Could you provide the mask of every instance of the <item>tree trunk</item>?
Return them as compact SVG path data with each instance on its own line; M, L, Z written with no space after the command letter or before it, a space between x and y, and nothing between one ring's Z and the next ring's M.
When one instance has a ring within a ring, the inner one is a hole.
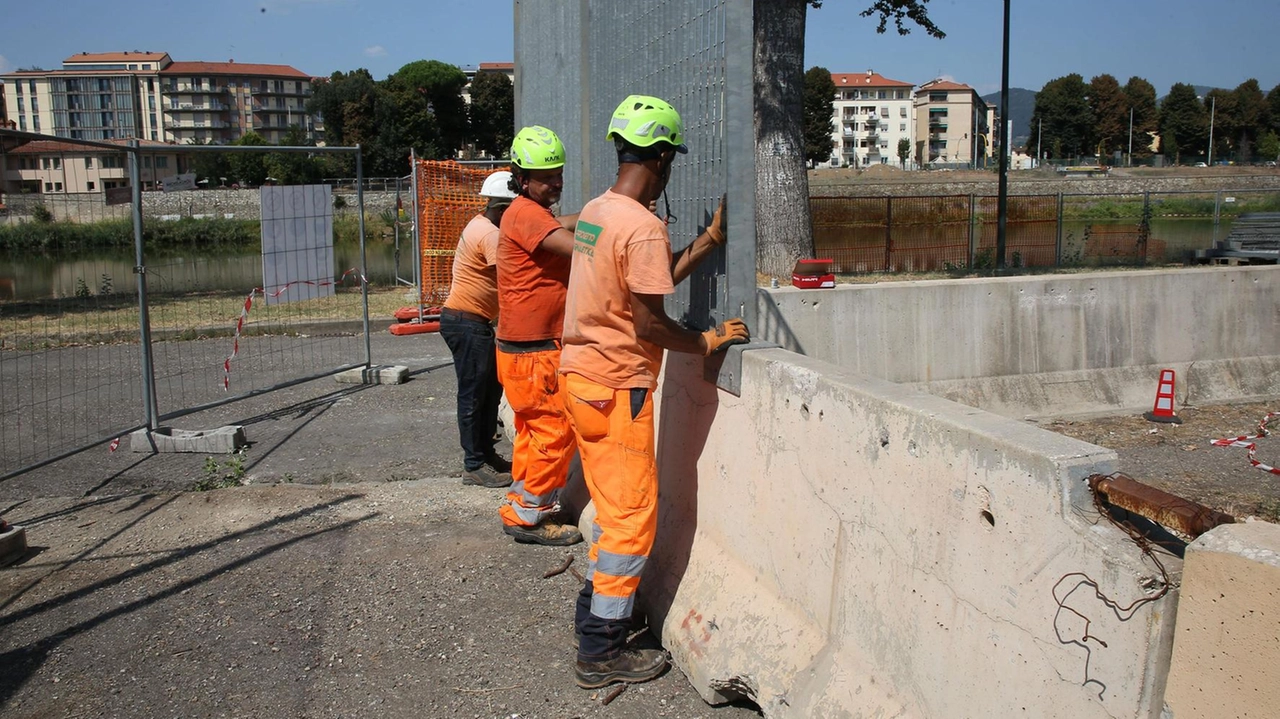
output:
M802 133L803 59L807 0L754 0L754 57L753 78L755 105L757 271L763 275L781 278L788 277L797 259L814 257L808 182Z

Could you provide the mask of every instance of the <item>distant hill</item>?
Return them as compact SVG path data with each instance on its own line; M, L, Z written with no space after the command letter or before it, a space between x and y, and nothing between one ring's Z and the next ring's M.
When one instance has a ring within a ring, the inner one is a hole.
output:
M1034 111L1035 97L1038 91L1021 88L1010 88L1009 109L1009 115L1013 122L1013 140L1015 145L1023 144L1030 135L1030 124ZM999 112L1001 93L995 92L981 97L984 101Z

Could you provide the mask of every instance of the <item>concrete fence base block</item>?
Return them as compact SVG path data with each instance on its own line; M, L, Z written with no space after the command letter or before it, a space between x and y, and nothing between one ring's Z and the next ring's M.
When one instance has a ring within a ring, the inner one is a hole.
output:
M337 382L347 384L376 384L380 385L393 384L401 384L406 381L408 374L408 367L399 365L375 365L368 368L356 368L336 374L335 378Z
M185 430L163 427L151 431L144 429L133 432L130 437L130 452L231 454L248 444L243 426L231 425L211 430Z
M8 529L0 534L0 567L6 566L16 561L24 555L28 548L24 527L10 524Z

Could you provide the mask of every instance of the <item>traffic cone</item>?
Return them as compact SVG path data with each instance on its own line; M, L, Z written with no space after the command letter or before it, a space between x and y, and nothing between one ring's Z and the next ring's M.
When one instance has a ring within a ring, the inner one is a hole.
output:
M1175 415L1174 407L1175 371L1170 369L1163 369L1160 373L1155 402L1152 411L1144 413L1143 417L1149 421L1163 423L1181 424L1183 420Z

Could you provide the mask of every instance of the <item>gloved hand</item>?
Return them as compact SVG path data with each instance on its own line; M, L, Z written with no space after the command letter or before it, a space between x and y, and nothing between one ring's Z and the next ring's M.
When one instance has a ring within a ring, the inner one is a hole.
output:
M713 215L711 222L707 228L706 233L713 243L718 246L724 244L726 239L727 225L726 197L722 196L721 200Z
M740 318L728 319L716 327L702 333L706 346L705 355L709 356L715 352L726 348L730 345L746 343L750 340L749 331L744 321Z

